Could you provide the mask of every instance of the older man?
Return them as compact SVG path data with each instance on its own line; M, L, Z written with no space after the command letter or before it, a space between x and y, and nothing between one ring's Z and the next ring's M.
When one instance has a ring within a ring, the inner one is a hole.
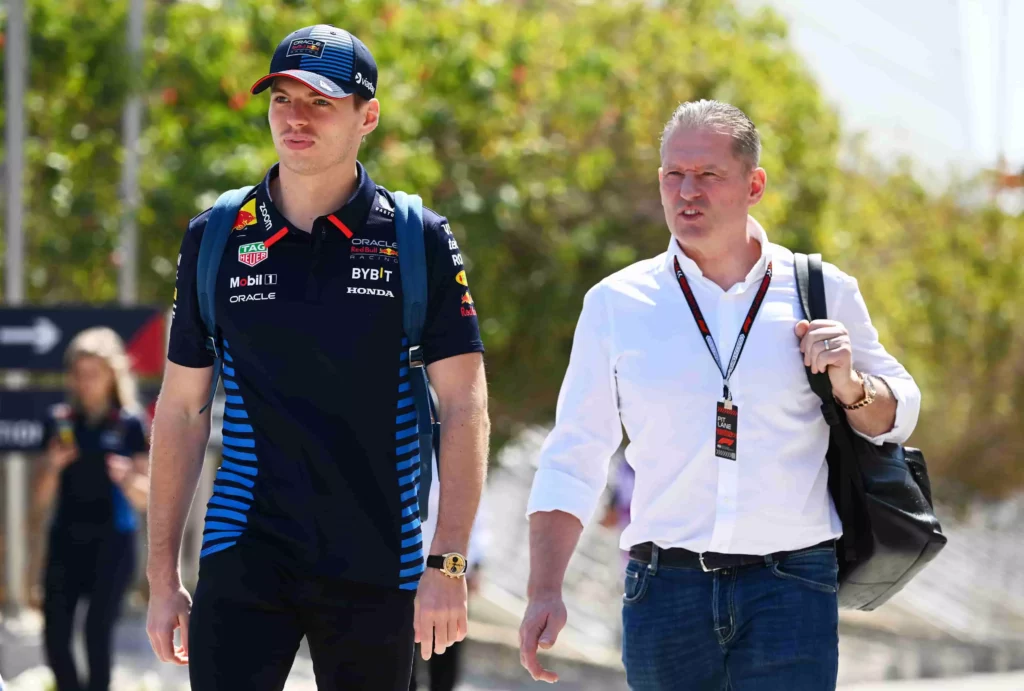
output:
M921 394L910 375L880 344L855 280L829 264L824 267L829 320L804 321L797 294L793 252L770 242L762 226L747 213L764 195L767 173L758 165L761 145L755 126L740 109L711 100L681 104L664 129L658 175L662 205L672 238L666 253L624 269L600 282L586 295L558 405L556 424L544 446L529 503L531 546L529 604L521 629L521 659L535 679L558 680L537 662L537 647L550 648L567 620L561 590L565 569L585 523L592 517L606 482L608 460L626 430L630 442L625 455L636 472L630 524L620 542L631 554L625 577L623 658L630 687L636 691L675 689L820 691L835 688L838 659L837 564L833 543L843 530L827 488L828 430L803 368L827 373L855 431L875 443L905 441L916 424Z

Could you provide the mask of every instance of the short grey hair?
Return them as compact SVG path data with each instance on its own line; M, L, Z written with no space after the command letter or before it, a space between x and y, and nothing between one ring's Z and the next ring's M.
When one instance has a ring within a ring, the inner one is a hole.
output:
M733 151L736 156L747 163L751 169L758 167L761 151L760 137L754 124L744 112L735 106L715 100L703 100L686 102L678 106L665 126L662 134L660 154L664 157L666 144L674 132L679 128L690 129L708 129L732 136L734 141Z

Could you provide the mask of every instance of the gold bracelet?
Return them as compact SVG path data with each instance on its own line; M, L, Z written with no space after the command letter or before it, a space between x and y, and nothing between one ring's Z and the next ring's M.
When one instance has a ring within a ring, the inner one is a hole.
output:
M854 370L861 377L865 395L861 400L853 404L847 404L836 398L837 403L846 410L857 410L865 407L874 402L876 391L870 376L863 373L858 370Z

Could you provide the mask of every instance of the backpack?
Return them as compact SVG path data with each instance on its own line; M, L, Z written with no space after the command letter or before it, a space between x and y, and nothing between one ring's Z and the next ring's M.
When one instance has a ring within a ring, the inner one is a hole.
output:
M822 401L821 409L830 431L830 442L826 457L829 473L829 489L843 525L843 536L836 544L839 569L839 605L843 608L870 611L882 605L898 592L941 551L947 542L933 509L930 483L924 458L920 450L891 443L877 446L854 433L834 398L828 373L812 373L809 366L806 370L810 387ZM794 254L798 294L805 317L810 320L827 318L821 254Z
M427 308L427 266L425 253L422 200L418 195L411 195L395 191L395 219L403 298L403 325L408 344L408 364L419 430L418 434L420 465L418 501L421 521L427 520L429 491L432 479L432 454L438 451L440 439L440 423L436 414L436 404L429 383L421 346L422 333L425 325ZM217 279L222 256L239 210L252 186L227 191L220 196L212 208L200 245L197 270L197 291L201 318L208 334L206 348L215 359L209 397L203 411L211 405L218 386L223 363L219 342L220 337L215 318Z

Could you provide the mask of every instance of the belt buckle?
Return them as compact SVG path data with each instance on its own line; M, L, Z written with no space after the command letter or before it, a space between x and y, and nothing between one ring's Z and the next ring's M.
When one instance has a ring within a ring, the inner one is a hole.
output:
M705 573L710 573L719 570L718 568L708 568L705 563L704 558L704 553L699 553L698 556L699 562L702 569Z

